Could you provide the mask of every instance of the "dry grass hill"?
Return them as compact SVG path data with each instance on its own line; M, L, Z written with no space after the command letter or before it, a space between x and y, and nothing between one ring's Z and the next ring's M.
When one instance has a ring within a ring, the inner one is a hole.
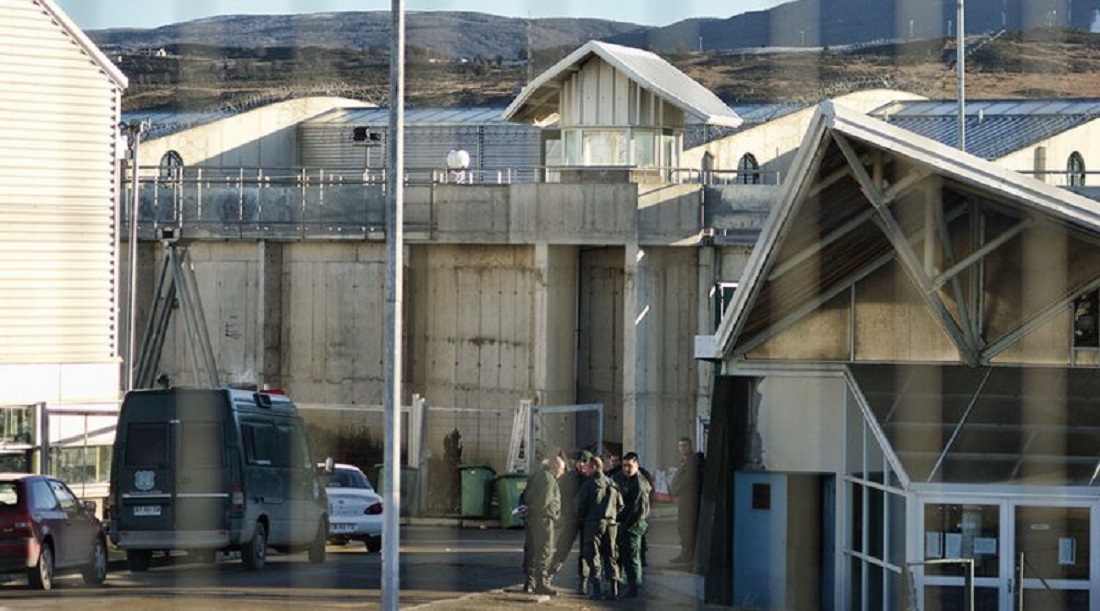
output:
M388 59L380 50L319 47L277 47L250 49L179 45L166 47L163 57L148 51L112 51L112 56L132 81L123 101L126 108L242 108L308 94L344 95L385 105L388 92ZM664 54L667 59L731 104L790 101L813 102L842 93L874 87L899 88L935 98L949 98L955 95L954 47L952 39L932 39L906 43L838 49L758 50L724 54L698 53ZM967 60L967 91L970 98L1070 97L1100 97L1100 35L1059 28L1042 28L1023 33L1005 34L971 43ZM526 62L499 56L457 60L414 48L408 53L407 94L411 106L507 104L529 77ZM571 49L557 48L536 53L529 73L538 74Z

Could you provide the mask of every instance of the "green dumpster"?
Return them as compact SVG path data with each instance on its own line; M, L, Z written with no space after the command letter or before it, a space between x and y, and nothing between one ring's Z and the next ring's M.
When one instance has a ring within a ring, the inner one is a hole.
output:
M401 487L400 516L409 516L415 511L417 494L418 478L418 468L407 465L401 465ZM384 495L384 464L375 464L374 469L376 475L374 483L378 495Z
M491 482L495 475L495 471L488 465L477 464L459 466L461 486L461 517L483 518L488 517L491 497Z
M520 473L507 473L494 479L494 488L498 503L498 509L501 528L519 528L523 526L523 519L512 511L519 505L520 497L526 486L526 474Z

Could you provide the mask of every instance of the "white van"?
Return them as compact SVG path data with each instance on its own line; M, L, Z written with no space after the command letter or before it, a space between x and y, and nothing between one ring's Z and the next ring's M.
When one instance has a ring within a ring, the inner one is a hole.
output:
M121 408L112 457L109 504L109 533L111 541L126 552L131 571L148 570L153 553L181 550L212 558L214 552L239 550L246 568L262 569L269 547L283 552L308 550L310 562L324 562L329 516L325 490L308 447L304 425L294 405L285 395L224 388L174 388L165 390L141 390L128 392Z

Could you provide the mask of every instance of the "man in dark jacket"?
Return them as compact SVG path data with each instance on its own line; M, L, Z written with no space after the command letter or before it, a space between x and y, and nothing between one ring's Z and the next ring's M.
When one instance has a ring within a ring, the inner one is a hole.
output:
M628 452L623 457L621 464L621 471L613 478L623 497L623 508L618 517L617 523L618 535L617 540L618 554L625 580L628 588L624 598L636 598L642 581L642 561L641 554L643 538L647 530L647 521L650 510L650 494L652 489L648 481L640 472L639 456L634 452Z
M574 501L582 483L588 476L588 462L593 456L588 450L575 453L574 467L557 480L563 501L561 517L557 525L554 555L549 567L550 579L553 580L560 571L569 555L580 531L580 524ZM578 557L578 573L580 577L579 593L587 595L587 575L583 559Z
M590 596L594 599L601 598L601 578L606 572L610 587L608 599L617 599L619 578L616 544L616 519L623 506L621 494L611 479L604 474L602 459L594 457L589 461L590 477L583 482L575 500L578 515L582 523L582 553L591 589Z
M694 562L694 556L696 537L696 523L698 511L700 470L698 457L689 438L685 437L679 440L678 444L681 460L671 484L671 493L675 496L678 510L678 531L681 544L681 554L671 561L676 564L690 564Z
M527 557L524 591L556 596L556 591L550 588L548 571L553 552L555 524L559 517L561 508L561 499L557 481L564 470L564 461L556 455L543 461L540 469L528 476L524 493L526 512L525 553Z

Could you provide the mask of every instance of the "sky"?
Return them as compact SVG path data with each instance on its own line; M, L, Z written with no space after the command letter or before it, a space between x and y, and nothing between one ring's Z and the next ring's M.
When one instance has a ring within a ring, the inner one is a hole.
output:
M590 17L649 25L662 26L693 17L716 17L725 18L741 13L769 8L793 0L462 0L405 0L406 12L423 11L472 11L512 17ZM387 0L54 0L84 30L123 27L150 28L209 16L233 14L278 14L347 11L390 10L392 3Z

